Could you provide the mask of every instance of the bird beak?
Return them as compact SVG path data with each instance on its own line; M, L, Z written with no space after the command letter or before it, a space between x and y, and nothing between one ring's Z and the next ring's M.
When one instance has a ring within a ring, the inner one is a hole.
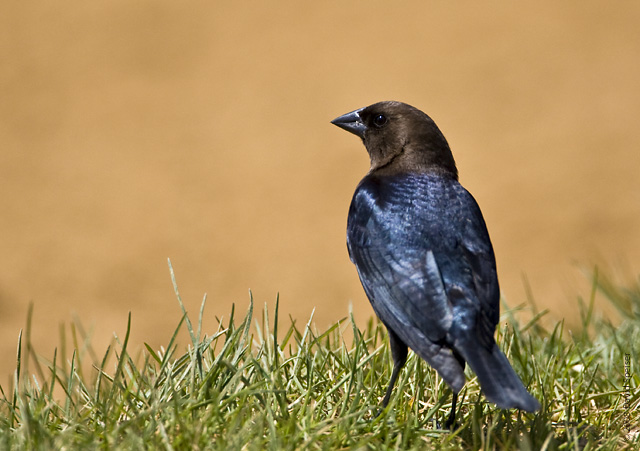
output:
M339 127L364 139L364 134L366 129L366 125L363 122L359 114L364 108L359 109L351 112L338 117L330 122Z

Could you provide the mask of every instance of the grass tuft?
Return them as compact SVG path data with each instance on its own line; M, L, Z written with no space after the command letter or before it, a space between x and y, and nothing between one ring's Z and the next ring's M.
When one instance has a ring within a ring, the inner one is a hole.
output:
M170 268L177 298L183 313L167 346L156 351L146 343L144 355L132 359L128 347L131 319L129 315L125 337L108 348L101 359L91 347L90 339L78 323L71 327L73 348L69 359L65 342L49 361L37 356L30 343L30 314L25 333L19 332L14 386L6 391L0 385L0 449L81 449L106 448L187 450L196 449L467 449L578 450L637 449L640 445L638 376L632 372L640 350L640 286L622 287L596 274L589 302L579 301L583 332L567 335L563 322L545 328L540 321L546 312L535 313L533 320L520 328L512 310L507 310L497 334L499 344L542 407L536 414L500 409L486 402L472 373L461 393L456 432L439 429L450 409L451 392L434 371L412 353L401 375L388 408L376 416L393 367L385 327L373 319L360 328L351 315L319 333L312 326L313 315L302 328L292 319L281 321L277 301L272 321L266 308L260 318L254 318L253 297L244 318L237 320L235 309L212 328L205 323L205 296L195 323L186 311ZM593 299L599 290L621 311L622 322L615 326L593 315ZM186 349L180 349L175 339L185 326L191 339ZM115 368L111 374L106 365L114 358ZM89 358L93 370L83 372ZM34 362L34 371L28 371L28 361Z

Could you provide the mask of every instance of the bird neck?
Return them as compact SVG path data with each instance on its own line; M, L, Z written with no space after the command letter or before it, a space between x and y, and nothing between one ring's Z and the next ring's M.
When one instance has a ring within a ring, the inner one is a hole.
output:
M371 166L369 174L376 175L394 175L411 173L434 174L448 177L458 180L458 175L457 168L452 153L447 145L435 147L427 145L417 149L408 142L401 150L383 158L372 158Z

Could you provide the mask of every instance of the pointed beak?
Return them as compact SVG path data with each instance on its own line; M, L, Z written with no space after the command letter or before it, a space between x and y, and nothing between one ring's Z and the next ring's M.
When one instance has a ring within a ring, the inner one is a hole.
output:
M339 127L364 139L364 135L366 127L359 114L364 108L359 109L351 112L338 117L330 122Z

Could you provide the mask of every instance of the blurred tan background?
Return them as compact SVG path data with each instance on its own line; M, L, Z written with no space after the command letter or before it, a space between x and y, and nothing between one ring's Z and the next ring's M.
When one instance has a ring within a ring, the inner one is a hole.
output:
M344 247L346 216L353 189L368 168L367 154L358 139L329 124L334 117L373 102L394 99L410 103L434 117L452 146L463 182L482 206L495 247L503 294L511 307L526 302L523 274L527 276L539 307L550 307L555 318L577 319L575 296L589 296L589 282L581 271L599 261L623 267L633 276L640 268L640 147L640 3L579 1L491 2L406 1L402 2L190 2L112 1L31 3L5 0L0 8L0 383L5 384L15 366L15 347L30 301L35 305L32 336L37 352L51 358L60 327L76 315L92 333L96 349L101 356L114 333L124 336L128 311L132 312L132 347L166 345L180 317L165 261L171 257L183 298L195 318L204 292L209 293L205 324L210 333L216 326L215 316L228 316L232 302L244 315L251 287L259 311L265 302L273 309L278 291L282 317L290 314L303 325L315 307L315 323L321 329L347 315L350 302L361 325L372 313Z

